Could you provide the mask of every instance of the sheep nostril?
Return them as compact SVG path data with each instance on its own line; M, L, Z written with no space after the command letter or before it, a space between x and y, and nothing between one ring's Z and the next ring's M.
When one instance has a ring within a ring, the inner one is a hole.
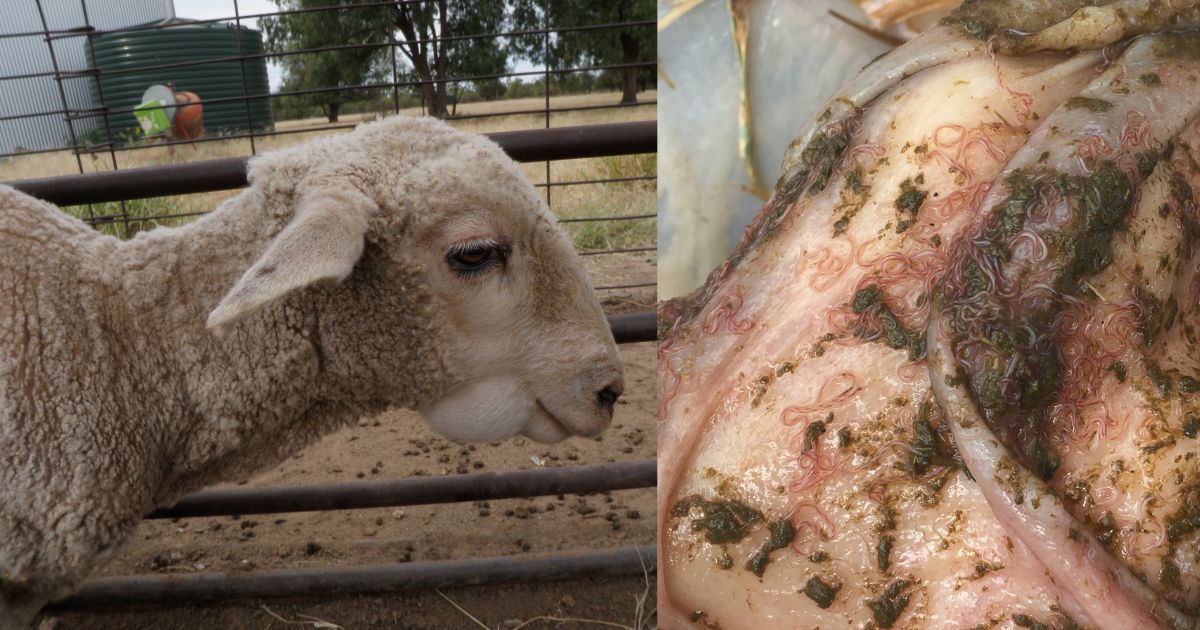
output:
M610 415L613 413L613 407L621 392L611 386L607 386L599 391L596 395L597 401L602 408L607 410Z

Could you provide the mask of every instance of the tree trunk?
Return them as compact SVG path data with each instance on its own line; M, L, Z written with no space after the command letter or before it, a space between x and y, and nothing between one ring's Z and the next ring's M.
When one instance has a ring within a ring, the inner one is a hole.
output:
M339 103L331 103L326 106L323 106L327 119L329 123L337 123L339 118Z
M444 117L445 111L444 101L439 103L436 88L432 82L432 77L427 63L423 59L422 67L417 69L418 74L423 82L421 88L428 115L441 118Z
M637 67L627 67L622 70L623 76L622 84L623 88L620 104L637 104ZM636 63L638 59L639 47L636 38L626 32L622 32L619 37L622 49L622 62L626 64Z
M426 45L415 43L419 40L431 40L432 28L430 33L418 32L417 28L407 10L402 7L392 6L392 13L394 22L399 28L402 34L409 43L400 43L400 49L410 61L421 82L420 87L428 115L439 117L444 117L445 113L444 99L439 103L436 89L426 53L428 49Z
M436 117L443 117L445 113L444 101L438 102L436 87L432 82L433 76L423 50L421 54L415 55L412 59L414 69L422 82L420 87L428 115Z

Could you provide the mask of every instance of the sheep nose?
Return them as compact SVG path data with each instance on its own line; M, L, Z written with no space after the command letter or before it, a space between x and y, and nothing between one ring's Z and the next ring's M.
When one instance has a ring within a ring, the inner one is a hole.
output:
M621 383L613 383L600 390L596 395L597 401L601 407L606 410L610 417L613 413L614 404L621 394L623 389Z

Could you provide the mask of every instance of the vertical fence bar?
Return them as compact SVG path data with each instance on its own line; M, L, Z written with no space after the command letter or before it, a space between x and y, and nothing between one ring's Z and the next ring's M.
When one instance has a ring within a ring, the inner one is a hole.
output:
M112 167L114 171L119 169L110 122L107 105L99 75L97 73L94 78L99 105L104 111L102 116ZM86 41L94 69L96 57L94 45L94 30L90 22L90 17L87 8L87 0L79 0L85 25L87 29ZM126 236L128 234L128 211L125 200L120 200L119 204L125 219ZM91 204L88 204L89 216L94 218L94 213Z
M422 86L418 91L421 99L421 107L422 115L426 116L430 115L430 106L427 102L426 93ZM414 43L413 47L414 57L418 53L418 49L416 49ZM417 79L422 79L418 73L417 75ZM414 71L415 69L415 62L414 64Z
M440 118L444 118L444 112L437 112L439 101L438 84L437 79L439 78L438 67L440 36L436 30L436 25L431 17L430 30L430 41L427 45L429 50L432 51L432 63L429 64L430 72L429 70L432 101L429 105L429 115ZM422 35L419 29L415 29L419 38ZM441 103L443 110L445 104Z
M116 153L113 144L113 139L106 101L98 75L95 75L95 84L100 107L106 111L101 117L104 125L113 170L119 170ZM87 29L86 42L94 66L96 57L94 45L94 30L91 25L89 13L87 9L87 0L79 0L85 25Z
M543 23L544 69L544 97L545 119L545 128L550 128L551 124L550 101L550 61L551 57L550 46L549 19L550 5L549 0L544 0L543 5ZM546 200L548 208L553 211L552 203L551 168L551 162L547 160L545 164Z
M448 118L447 103L447 86L445 80L446 67L440 62L448 55L443 48L446 35L446 18L447 4L445 0L437 0L438 12L436 34L432 36L434 55L434 68L433 73L436 78L435 83L435 101L440 111L438 116L443 119ZM435 28L431 23L431 29Z
M233 5L235 10L236 38L238 44L239 60L241 71L241 75L243 90L242 94L245 107L246 118L252 155L257 155L256 149L254 125L251 111L247 78L245 64L240 17L240 12L238 0L233 0Z
M71 109L67 101L64 88L62 83L63 79L57 59L43 5L42 0L35 0L42 26L44 40L47 45L52 67L54 80L56 84L64 114L64 121L68 127L68 131L77 162L78 169L81 175L84 171L80 154L78 142L71 116Z
M399 114L399 88L397 52L397 41L395 35L397 25L395 24L393 7L399 2L385 8L388 14L389 28L389 36L392 70L392 81L394 108L394 113Z
M424 115L432 116L436 100L436 84L432 81L436 71L436 52L437 40L433 37L433 41L425 43L424 48L433 51L434 64L428 66L430 80L430 90L429 94L433 97L433 102L429 102L425 90L421 89L423 111ZM412 22L413 24L413 30L418 39L423 37L414 15ZM414 57L418 54L424 54L424 52L414 41L413 46ZM428 64L428 58L425 62ZM418 75L418 78L424 79Z
M41 0L35 0L42 26L44 40L47 45L52 67L54 80L56 84L64 114L64 121L67 125L72 149L76 159L79 173L84 173L78 140L71 117L71 109L68 104L65 94L65 90L62 83L63 79L57 59L43 5ZM88 204L88 210L89 216L94 216L94 210L92 204Z

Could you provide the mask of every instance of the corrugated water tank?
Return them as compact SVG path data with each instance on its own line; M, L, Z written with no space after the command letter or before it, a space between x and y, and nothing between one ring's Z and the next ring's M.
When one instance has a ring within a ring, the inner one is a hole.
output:
M269 98L249 99L249 113L243 100L215 101L232 97L265 95L270 93L265 56L245 59L245 85L243 85L242 63L236 58L243 55L260 55L265 51L261 33L248 27L222 23L194 23L190 20L173 18L150 24L171 27L96 35L93 40L94 55L89 49L89 62L100 71L98 81L91 81L92 96L97 103L102 101L115 113L108 114L108 123L117 142L136 137L138 123L130 109L139 104L146 89L155 84L172 84L175 90L197 93L203 101L205 133L210 136L273 128L273 117ZM225 61L163 68L158 66L220 59ZM105 127L102 120L97 126L100 137L105 137Z

